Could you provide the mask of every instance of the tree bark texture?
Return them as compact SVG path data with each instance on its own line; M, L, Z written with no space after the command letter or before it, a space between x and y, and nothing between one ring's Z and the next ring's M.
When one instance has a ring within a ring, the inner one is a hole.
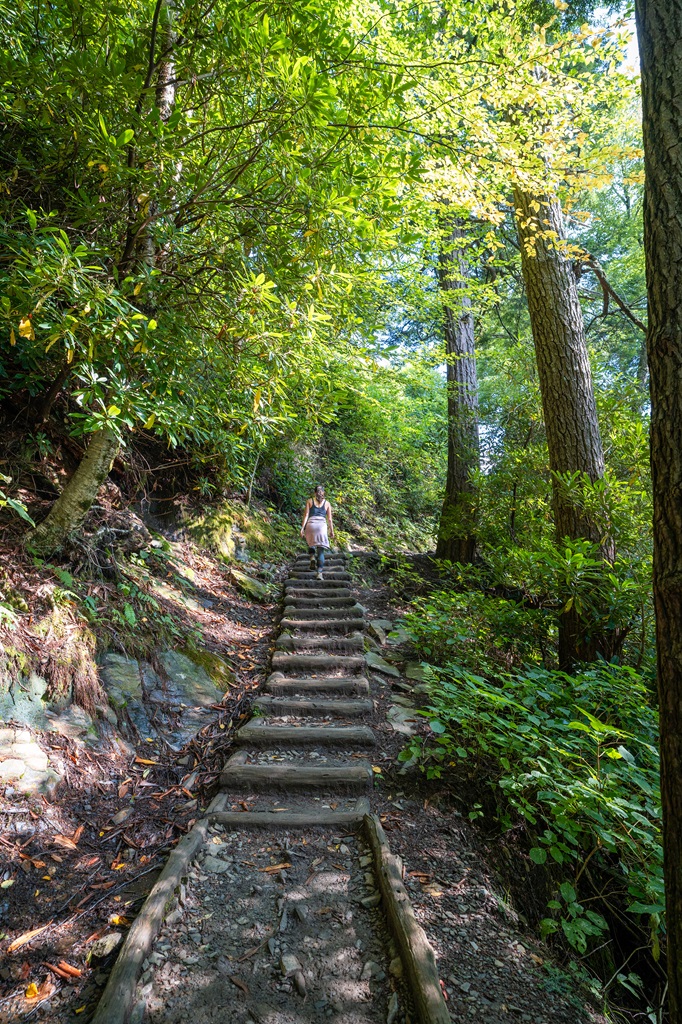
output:
M536 357L552 478L555 527L558 540L584 538L600 544L606 556L611 555L608 538L602 537L594 524L570 497L560 478L564 474L580 472L594 482L604 475L604 459L576 276L570 262L560 249L565 236L560 202L555 198L534 196L516 188L514 197L524 279ZM599 647L595 638L588 637L573 606L560 617L559 658L563 667L569 667L576 660L593 660Z
M77 530L82 524L97 494L99 488L106 478L119 447L118 437L111 427L107 426L92 434L85 454L74 474L69 480L60 496L51 508L45 520L41 522L29 537L29 548L37 554L49 554L61 547L69 535Z
M474 336L474 323L470 296L467 289L468 268L464 254L466 230L461 224L454 224L442 244L439 255L438 276L443 306L443 317L446 357L448 419L447 470L446 490L439 523L436 556L455 562L468 563L473 562L475 551L476 502L473 474L479 467L478 399Z
M651 451L654 545L653 584L656 619L664 860L670 1023L682 1024L682 144L682 2L678 0L636 0L636 14L641 66L645 173L644 238L649 317L647 344L651 401Z

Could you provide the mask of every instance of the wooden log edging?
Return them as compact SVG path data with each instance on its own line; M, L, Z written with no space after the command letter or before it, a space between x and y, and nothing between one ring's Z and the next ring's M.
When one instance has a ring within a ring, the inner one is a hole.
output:
M372 813L364 817L364 830L371 848L377 878L388 923L399 949L404 970L420 1024L452 1024L442 991L434 952L423 929L418 923L407 892L402 880L402 864L399 858L391 853L387 838L378 817Z
M136 985L140 974L143 962L152 950L153 943L160 930L176 889L205 842L211 817L222 810L227 800L227 794L218 794L208 809L206 817L200 819L172 850L160 876L150 892L139 914L131 926L111 973L92 1020L90 1024L127 1024L133 1005Z

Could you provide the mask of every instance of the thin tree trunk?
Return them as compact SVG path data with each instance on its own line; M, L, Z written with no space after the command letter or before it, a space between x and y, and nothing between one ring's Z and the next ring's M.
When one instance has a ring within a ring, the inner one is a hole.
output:
M678 0L635 0L641 69L645 168L644 233L648 303L648 358L651 400L651 451L654 543L653 584L656 619L664 862L670 1024L682 1024L682 387L682 148L682 2Z
M467 235L461 224L455 224L442 243L439 255L438 276L442 300L446 357L448 419L447 469L446 490L440 518L436 552L437 557L460 563L472 563L475 554L476 500L473 474L479 467L478 403L473 319L471 299L467 289L468 267L461 248Z
M557 540L585 538L599 544L607 557L613 556L608 538L601 537L595 524L570 497L560 478L562 474L584 473L592 483L604 475L604 460L582 314L572 265L560 249L561 240L565 237L560 203L554 197L534 197L516 188L514 196L524 279L535 349L552 477L554 515ZM560 616L559 657L562 667L568 668L577 660L593 660L599 648L599 638L587 635L576 609L572 607Z
M64 384L73 366L65 361L49 388L42 395L36 396L28 410L28 418L37 425L41 425L47 421L57 398L61 392Z
M99 488L106 478L119 447L118 436L111 427L106 426L92 434L85 454L79 465L45 519L28 537L28 547L37 554L47 555L60 548L69 536L81 526L97 494Z

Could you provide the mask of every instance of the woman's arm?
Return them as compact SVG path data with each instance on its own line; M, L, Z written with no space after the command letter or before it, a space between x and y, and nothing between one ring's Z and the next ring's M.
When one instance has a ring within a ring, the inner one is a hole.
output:
M326 512L329 529L329 534L332 539L334 536L334 529L332 517L332 511L331 506L329 502L327 502L327 508Z
M300 534L303 538L305 536L304 531L307 521L311 505L311 501L309 498L305 507Z

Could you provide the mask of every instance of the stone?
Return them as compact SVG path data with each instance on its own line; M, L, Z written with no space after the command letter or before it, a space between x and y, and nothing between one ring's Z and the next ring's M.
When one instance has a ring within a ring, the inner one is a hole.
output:
M289 953L283 953L280 960L280 968L284 977L288 977L298 971L302 971L302 966L297 957Z
M106 691L110 703L115 710L122 730L132 739L128 725L128 718L139 736L144 739L157 736L157 732L150 722L145 706L140 663L136 660L114 652L107 652L102 657L99 668L100 679Z
M429 669L421 664L416 662L408 662L406 665L404 675L409 679L424 683L429 681L431 677Z
M230 864L219 858L208 854L204 860L202 866L206 871L217 874L223 873L229 870Z
M53 799L61 777L55 769L50 766L48 756L34 739L29 730L8 728L1 729L0 742L0 783L12 783L11 792L5 791L5 795L36 795L41 794Z
M99 739L93 720L85 710L77 705L72 704L49 722L48 731L57 733L77 742L86 743L94 743ZM111 724L116 725L116 715L110 707L108 710L111 717L106 716L108 721L114 720Z
M221 702L225 689L219 689L200 660L204 659L203 654L190 657L187 651L163 651L159 656L159 661L168 676L167 691L170 699L176 703L183 703L190 707L205 707ZM226 665L225 672L230 670ZM211 652L205 652L206 656Z
M271 599L271 594L270 587L266 584L252 578L239 570L231 569L231 574L238 588L248 596L260 601L267 601Z
M21 676L15 679L8 676L4 671L0 670L0 720L18 722L36 729L45 727L48 720L46 716L46 701L47 681L36 673L31 671L27 676Z
M368 632L382 647L386 642L386 635L384 631L376 621L371 621L368 627Z
M394 645L398 645L412 641L413 639L412 635L403 627L397 624L395 624L387 637L387 643Z
M367 980L371 978L377 978L381 975L385 976L379 964L370 960L364 964L360 980Z
M391 665L381 656L374 652L370 651L365 656L365 660L369 667L388 675L400 678L400 673L395 666Z
M94 941L91 946L88 956L88 960L103 960L110 956L118 946L122 940L122 934L118 932L111 932L106 935Z
M399 1012L399 1000L397 992L393 992L389 998L387 1018L386 1024L394 1024Z
M0 782L12 781L21 778L26 770L26 766L23 761L17 758L8 758L0 763Z
M389 967L389 972L394 978L401 979L403 975L403 966L402 961L400 957L396 957L391 960Z
M376 619L372 619L371 625L376 627L380 629L385 633L393 629L393 623L391 620L380 618Z
M374 894L363 898L359 901L363 906L367 908L371 908L375 907L379 905L381 901L381 897L379 893Z
M185 608L189 611L196 612L200 612L203 610L200 601L185 593L178 587L174 587L170 583L154 579L150 581L150 585L154 592L162 599L171 603Z

